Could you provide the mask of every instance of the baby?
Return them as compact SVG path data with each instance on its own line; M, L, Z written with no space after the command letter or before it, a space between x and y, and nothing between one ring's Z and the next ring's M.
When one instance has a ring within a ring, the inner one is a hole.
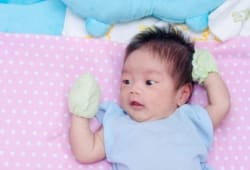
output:
M70 95L70 101L76 97L86 96L84 101L89 104L83 103L71 102L70 106L70 110L73 114L70 132L70 141L73 153L78 161L85 163L92 163L106 158L111 163L114 170L202 170L209 169L206 163L209 149L211 145L213 136L213 129L219 125L229 110L230 104L230 97L226 86L218 73L212 56L205 50L195 50L192 42L179 31L170 26L166 28L160 28L154 27L136 35L127 47L121 76L120 97L119 105L112 102L104 102L97 111L99 97L96 83L93 78L86 76L83 80L78 82L78 88L84 85L88 82L92 82L83 93L79 93L79 90L72 89ZM192 93L194 81L203 85L207 92L208 99L208 103L206 107L188 103ZM89 127L89 119L97 112L98 120L103 124L94 134ZM81 105L85 107L81 111L73 109ZM87 106L95 106L90 108Z

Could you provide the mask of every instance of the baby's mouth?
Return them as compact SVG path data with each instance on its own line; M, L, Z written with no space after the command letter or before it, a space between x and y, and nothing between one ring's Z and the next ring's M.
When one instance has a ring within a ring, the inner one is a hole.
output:
M135 108L139 108L144 107L144 105L136 101L132 101L130 102L130 106L131 106Z

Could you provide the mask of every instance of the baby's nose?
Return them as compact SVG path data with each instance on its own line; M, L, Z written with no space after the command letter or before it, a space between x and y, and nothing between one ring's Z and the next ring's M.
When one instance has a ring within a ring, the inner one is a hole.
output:
M130 90L130 94L139 94L140 92L140 85L138 83L134 83L131 87Z
M137 91L133 90L132 91L131 89L130 94L139 94Z

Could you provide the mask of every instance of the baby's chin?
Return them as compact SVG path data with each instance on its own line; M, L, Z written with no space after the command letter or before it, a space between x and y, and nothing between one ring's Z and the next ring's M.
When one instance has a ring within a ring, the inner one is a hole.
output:
M144 113L133 113L131 110L127 109L128 110L124 109L127 114L130 118L131 119L137 122L144 122L148 120L140 114L146 114Z
M145 109L136 110L131 107L127 105L125 105L123 106L121 102L121 106L123 109L131 119L137 122L141 122L154 121L166 118L166 116L164 115L157 115L153 114L148 110L144 108Z

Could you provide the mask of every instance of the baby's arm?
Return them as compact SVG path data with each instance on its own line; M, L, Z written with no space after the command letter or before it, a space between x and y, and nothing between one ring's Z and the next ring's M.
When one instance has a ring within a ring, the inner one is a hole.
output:
M72 115L72 119L70 131L70 141L73 153L78 161L82 162L83 163L89 163L96 162L96 161L104 159L105 157L104 141L103 134L103 128L98 129L96 133L94 133L90 130L89 125L89 119L81 117L74 115Z
M197 83L203 84L205 88L207 91L208 100L208 104L206 108L211 118L213 125L214 128L218 126L218 125L223 119L229 110L230 104L230 98L228 90L224 82L221 78L219 74L217 72L217 67L214 58L209 51L200 49L201 50L196 50L194 55L193 56L193 73L192 71L193 80L199 82Z
M80 77L73 85L70 91L69 96L69 109L72 114L72 119L70 131L70 142L72 149L73 153L78 161L85 163L91 163L105 158L104 142L103 133L103 128L101 127L97 132L93 133L89 127L89 118L94 117L98 110L100 94L100 89L98 84L95 80L89 73Z
M206 87L208 98L208 104L206 107L207 110L210 116L213 123L214 128L216 128L226 115L228 113L230 106L230 98L228 90L224 82L218 73L214 72L215 73L209 73L207 78L205 79L204 84L205 89Z

